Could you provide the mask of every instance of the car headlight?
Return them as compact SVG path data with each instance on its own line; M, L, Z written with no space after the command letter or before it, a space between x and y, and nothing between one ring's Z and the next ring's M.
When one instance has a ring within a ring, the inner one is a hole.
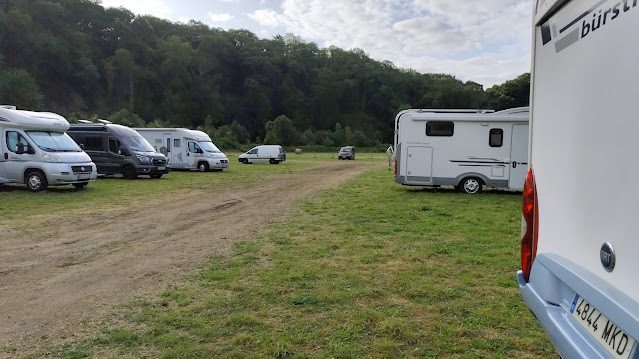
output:
M140 162L145 163L149 163L151 162L151 158L147 156L141 155L136 155L136 156Z

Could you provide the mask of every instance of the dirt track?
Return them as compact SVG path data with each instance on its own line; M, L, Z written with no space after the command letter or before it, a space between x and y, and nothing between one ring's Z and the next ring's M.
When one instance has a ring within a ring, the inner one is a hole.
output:
M85 319L98 320L112 311L114 305L125 303L136 296L157 293L199 267L210 257L224 253L238 239L249 238L259 233L267 223L284 220L290 213L291 206L320 190L335 186L370 168L374 164L361 162L338 162L294 174L276 177L259 187L224 193L197 193L167 197L131 207L106 212L97 210L81 218L70 218L63 213L34 222L31 229L18 231L10 227L0 226L0 345L25 349L38 347L42 337L54 342L82 334L77 332L78 324Z

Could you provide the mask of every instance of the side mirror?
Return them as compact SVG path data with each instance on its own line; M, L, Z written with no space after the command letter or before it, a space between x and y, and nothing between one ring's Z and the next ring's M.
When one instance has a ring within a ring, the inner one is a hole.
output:
M84 151L85 147L84 144L80 143L82 144L79 144L79 147L82 148L80 149Z
M17 143L15 152L16 154L21 155L26 153L26 146L22 143Z

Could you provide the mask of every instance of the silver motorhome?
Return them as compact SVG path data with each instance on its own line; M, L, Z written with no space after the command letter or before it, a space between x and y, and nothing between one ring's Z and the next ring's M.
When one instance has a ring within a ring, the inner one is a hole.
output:
M30 191L41 191L50 186L72 185L78 188L84 188L90 181L94 181L97 177L96 167L89 157L66 133L69 127L68 121L63 117L57 114L45 112L35 112L19 110L12 106L0 106L0 183L8 183L25 184Z
M400 112L395 119L395 181L403 185L412 186L453 186L462 191L470 194L480 192L484 186L518 190L522 190L527 167L528 129L529 110L525 107L496 112L488 110L408 110Z

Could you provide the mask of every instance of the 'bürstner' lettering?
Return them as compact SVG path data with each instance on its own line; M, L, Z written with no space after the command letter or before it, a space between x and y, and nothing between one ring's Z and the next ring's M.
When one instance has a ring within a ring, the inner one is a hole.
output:
M589 34L598 30L602 27L615 20L622 14L627 12L636 7L639 1L639 0L625 0L616 4L612 7L606 10L601 9L593 13L592 20L584 20L582 24L581 38L586 38Z

